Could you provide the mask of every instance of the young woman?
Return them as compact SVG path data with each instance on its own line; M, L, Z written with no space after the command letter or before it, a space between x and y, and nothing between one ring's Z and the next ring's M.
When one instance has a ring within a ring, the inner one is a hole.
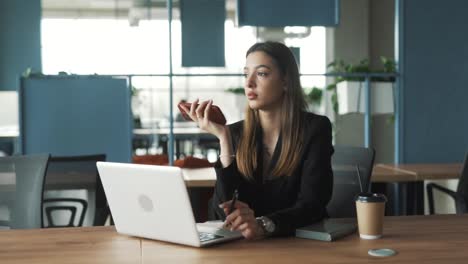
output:
M214 215L218 218L225 218L231 229L241 231L245 238L254 239L270 236L293 235L296 228L318 221L327 215L326 206L332 195L333 177L331 166L331 156L333 152L330 120L326 117L306 112L306 104L300 82L298 68L292 53L285 45L275 42L255 43L247 52L244 70L245 78L245 92L248 102L245 120L225 126L209 121L209 109L212 104L212 100L201 102L197 108L198 99L190 108L184 109L200 128L216 136L220 142L220 158L215 167L217 178L212 204ZM236 189L238 193L238 199L234 205L234 210L230 212L231 200Z

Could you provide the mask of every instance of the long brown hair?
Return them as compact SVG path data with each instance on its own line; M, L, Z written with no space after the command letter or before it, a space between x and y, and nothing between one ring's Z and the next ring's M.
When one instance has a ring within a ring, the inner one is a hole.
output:
M277 163L271 172L273 177L292 175L300 161L303 142L303 130L301 124L301 120L307 107L300 81L299 72L294 56L288 47L280 42L267 42L254 44L246 53L246 57L251 53L259 51L263 52L271 57L276 63L283 77L286 81L287 88L283 98L281 120L281 152ZM237 158L236 160L239 171L249 180L254 180L254 171L259 167L257 163L258 159L256 135L261 132L258 110L251 109L247 104L245 112L245 119L242 133L236 153Z

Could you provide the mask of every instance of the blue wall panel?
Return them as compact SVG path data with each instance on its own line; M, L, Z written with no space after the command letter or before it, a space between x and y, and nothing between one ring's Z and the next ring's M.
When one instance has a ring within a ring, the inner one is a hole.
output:
M465 153L468 149L468 37L467 31L468 19L468 1L460 0L441 1L437 0L416 1L406 0L404 4L404 34L403 38L404 58L403 122L403 162L462 162Z
M256 0L237 0L237 19L240 26L246 25L270 27L297 26L336 26L339 22L339 0Z
M87 155L105 153L108 161L121 162L131 162L131 150L132 129L130 105L130 92L125 79L114 79L106 77L51 77L23 79L20 91L20 112L21 120L20 125L22 154L39 153L50 153L57 156Z
M226 13L225 4L225 0L181 0L181 7L182 41L182 67L225 67L225 57L224 26Z
M0 90L17 90L19 86L19 77L27 68L31 68L35 71L41 71L41 47L40 36L41 14L41 0L0 0Z

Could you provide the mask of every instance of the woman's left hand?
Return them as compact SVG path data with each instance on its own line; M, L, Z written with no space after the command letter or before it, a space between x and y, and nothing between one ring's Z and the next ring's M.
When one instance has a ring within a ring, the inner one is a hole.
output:
M263 237L264 235L263 229L259 226L256 220L254 212L248 205L238 200L235 204L235 210L227 216L225 221L225 225L230 226L231 231L237 230L241 232L243 236L247 239L257 239ZM219 205L219 207L223 209L226 215L229 213L229 208L231 204L230 200Z

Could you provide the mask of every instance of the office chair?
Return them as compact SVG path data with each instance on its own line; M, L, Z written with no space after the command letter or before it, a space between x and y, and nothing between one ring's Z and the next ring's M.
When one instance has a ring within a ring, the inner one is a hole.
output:
M370 188L370 182L373 168L375 153L374 149L359 147L334 146L335 151L332 157L332 167L334 178L333 194L331 200L327 206L328 215L333 218L356 217L355 196L361 192L357 171L359 169L363 186L363 189L366 193Z
M44 179L47 168L49 157L48 153L38 155L16 156L0 157L0 227L10 229L25 229L40 228L42 225L42 207L43 187Z
M102 211L106 211L107 206L103 189L102 189L96 165L96 161L105 161L106 155L101 154L97 155L60 157L51 157L47 171L45 181L45 191L56 190L62 191L65 190L74 190L83 189L95 191L96 197L96 210L94 223L97 217L101 217ZM43 206L45 213L45 223L44 227L67 227L82 226L89 206L87 200L74 197L64 197L60 192L57 196L46 192ZM64 216L63 212L69 212L70 215L66 224L57 224L56 218L53 213L62 213L56 216ZM104 224L101 220L99 225Z
M434 202L433 191L434 189L446 194L453 198L455 203L456 214L463 214L468 213L468 153L466 153L463 167L462 171L461 176L458 183L456 192L439 185L435 183L430 183L426 185L427 195L428 193L429 211L430 214L435 214Z

